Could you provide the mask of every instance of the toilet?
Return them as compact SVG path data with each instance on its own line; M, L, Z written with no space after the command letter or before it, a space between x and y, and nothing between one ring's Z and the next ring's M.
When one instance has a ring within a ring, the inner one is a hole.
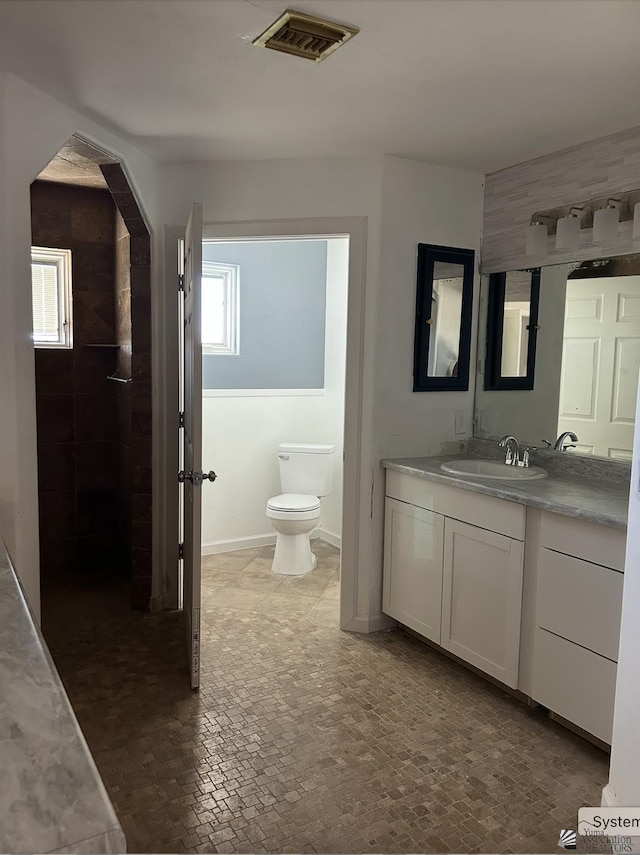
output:
M330 494L333 480L335 445L283 443L278 446L280 477L282 493L267 500L266 514L277 534L275 553L272 568L274 573L289 576L303 576L312 571L317 561L310 548L310 534L320 521L320 498Z

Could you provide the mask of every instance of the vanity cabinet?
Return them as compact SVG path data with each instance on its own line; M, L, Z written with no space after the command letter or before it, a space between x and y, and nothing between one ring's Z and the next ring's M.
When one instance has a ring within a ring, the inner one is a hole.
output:
M385 512L383 609L386 613L430 640L440 644L442 587L442 565L444 534L444 516L391 498L386 498Z
M436 483L389 471L387 477L383 590L383 609L385 613L472 665L513 688L518 684L523 563L524 508L517 504L486 496L479 496L444 484Z
M518 682L523 562L523 542L452 519L445 519L441 645L447 650L509 686L516 689Z
M545 512L542 517L539 548L532 695L537 702L606 743L611 743L622 599L625 537L622 532Z

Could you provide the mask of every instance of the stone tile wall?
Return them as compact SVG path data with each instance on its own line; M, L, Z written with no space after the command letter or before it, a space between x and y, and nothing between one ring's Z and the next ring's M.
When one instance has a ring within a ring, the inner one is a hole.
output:
M550 250L544 258L525 255L526 228L535 212L598 198L640 188L640 127L628 130L520 164L487 176L486 183L481 268L484 273L640 252L640 239L632 239L632 225L630 221L620 224L617 240L597 246L592 243L592 229L583 229L578 249L567 252L552 250L552 239L548 239Z
M105 379L116 369L116 349L90 346L115 342L115 317L113 292L114 208L109 192L36 181L31 188L33 245L72 249L73 349L63 350L36 348L36 368L41 572L43 583L57 576L110 568L117 563L118 539L115 451L117 425L115 415L115 385Z
M118 384L118 412L119 428L118 463L121 497L121 529L126 537L130 538L131 550L130 556L133 604L136 608L149 608L152 586L152 420L150 235L134 195L120 164L102 164L101 169L117 209L115 253L116 287L116 327L119 344L119 370L123 376L132 378L132 384Z

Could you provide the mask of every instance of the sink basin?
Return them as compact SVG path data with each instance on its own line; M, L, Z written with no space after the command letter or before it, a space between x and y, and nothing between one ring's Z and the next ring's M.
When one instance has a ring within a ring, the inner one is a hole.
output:
M452 460L441 464L441 469L445 472L456 475L465 475L490 480L501 480L524 481L535 480L545 478L548 474L546 470L538 466L522 467L507 465L500 461L475 459Z

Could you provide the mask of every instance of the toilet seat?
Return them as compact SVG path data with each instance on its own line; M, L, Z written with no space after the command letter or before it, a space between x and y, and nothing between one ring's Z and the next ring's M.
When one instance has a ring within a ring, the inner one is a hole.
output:
M311 520L319 516L320 508L320 501L318 497L310 495L298 494L283 494L270 498L267 503L267 517L271 519L282 520Z
M267 503L267 507L272 510L279 511L299 512L300 511L314 511L320 509L320 498L311 495L286 493L270 498Z

